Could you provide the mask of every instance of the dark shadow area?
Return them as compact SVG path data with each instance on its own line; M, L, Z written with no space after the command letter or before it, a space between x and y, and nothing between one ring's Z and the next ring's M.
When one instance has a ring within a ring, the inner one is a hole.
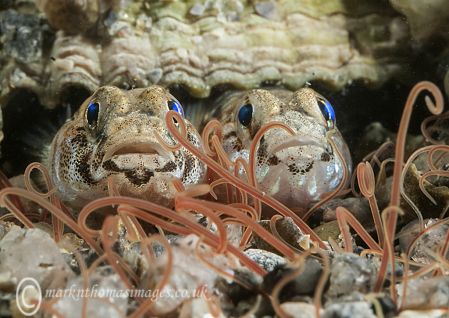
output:
M17 90L9 98L3 109L3 125L4 139L1 146L2 147L1 170L9 177L23 173L27 165L34 161L41 161L47 154L48 148L54 135L67 118L72 113L70 108L62 107L52 110L44 108L40 103L37 96L32 92L25 90Z
M60 103L63 107L69 107L73 115L76 112L82 104L92 93L85 87L80 85L78 86L75 85L65 86L60 95L61 95L59 99Z

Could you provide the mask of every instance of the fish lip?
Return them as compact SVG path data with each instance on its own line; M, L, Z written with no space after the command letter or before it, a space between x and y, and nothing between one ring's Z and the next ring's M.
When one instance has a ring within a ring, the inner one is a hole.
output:
M108 148L103 157L102 160L103 163L111 159L115 156L137 154L158 155L168 160L173 161L176 159L173 153L165 148L159 143L152 140L143 140L145 139L136 141L136 140L130 141L132 140L125 141L115 144Z
M294 135L289 137L288 137L278 145L271 149L270 154L271 155L275 154L283 150L296 147L309 146L320 147L323 151L327 151L329 147L327 141L324 139L309 135Z

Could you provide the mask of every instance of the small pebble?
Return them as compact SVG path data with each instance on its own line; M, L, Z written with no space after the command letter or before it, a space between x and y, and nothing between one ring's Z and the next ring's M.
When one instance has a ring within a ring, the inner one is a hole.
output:
M24 229L16 227L11 229L3 238L0 242L0 273L10 272L12 278L19 282L25 278L33 278L37 280L43 289L49 286L54 287L63 287L67 278L74 275L64 258L54 240L45 232L39 229Z
M198 3L193 6L192 7L189 12L192 16L196 16L200 17L203 16L204 13L206 9L207 8L203 5Z
M279 297L283 302L293 297L303 295L313 295L313 293L322 273L322 265L315 259L311 258L307 258L302 271L283 288ZM276 268L271 272L270 272L264 277L264 281L262 287L267 293L271 293L273 288L281 278L292 273L293 269L285 265L281 265Z
M331 298L336 298L356 292L369 293L374 286L377 275L377 271L374 263L370 259L363 258L356 254L348 253L341 254L337 254L331 263L330 281L330 285L326 295Z
M449 277L445 276L436 277L421 279L415 279L407 282L406 297L402 307L409 309L436 308L440 308L447 307L449 303ZM397 289L400 296L398 302L402 304L402 297L403 287L401 283Z
M103 317L120 318L126 315L128 304L128 297L126 293L126 288L123 282L117 274L113 274L108 266L98 268L89 278L88 290L84 286L84 280L82 276L78 276L68 282L66 289L72 291L72 295L68 295L60 298L52 307L64 318L79 318L83 317L81 309L85 300L87 304L86 307L85 317L99 318ZM75 293L86 293L86 297L81 297Z
M449 228L449 224L440 224L420 236L414 247L411 251L411 259L416 262L424 264L429 264L434 261L433 255L440 249L446 238ZM413 240L420 234L420 226L418 221L413 221L403 227L403 228L399 234L399 241L400 247L403 252L407 252L408 249ZM439 220L437 219L424 220L424 228L427 228Z
M276 229L278 233L282 238L286 242L292 246L298 248L306 249L309 245L310 240L308 235L305 235L293 221L290 217L284 217L276 222ZM258 235L254 235L251 244L253 248L261 249L275 253L280 253L275 248L262 239ZM258 223L270 232L271 232L270 225L270 220L263 220Z
M245 253L248 257L257 263L263 268L267 271L270 272L274 270L277 267L281 265L285 265L287 263L286 259L278 255L264 250L258 249L249 249L245 251Z
M350 317L377 318L373 311L370 303L366 302L347 302L345 303L336 303L332 304L325 308L324 312L321 316L321 318L352 318Z
M401 312L397 317L398 318L446 318L447 316L447 310L443 309L436 309L434 310L406 310Z
M289 315L294 318L316 318L316 314L315 316L316 310L315 305L307 303L301 302L284 302L286 303L282 303L280 307ZM322 311L324 310L320 309L320 313L324 312Z
M262 1L255 4L255 10L257 14L265 18L270 19L275 19L277 16L277 10L276 3L275 3L271 1Z

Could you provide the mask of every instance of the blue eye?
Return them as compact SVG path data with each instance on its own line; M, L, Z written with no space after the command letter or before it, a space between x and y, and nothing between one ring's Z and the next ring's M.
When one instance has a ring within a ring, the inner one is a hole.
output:
M95 126L97 122L99 113L100 107L99 103L95 102L91 103L88 105L87 109L87 113L86 115L89 126Z
M323 115L329 129L330 129L334 128L336 120L335 112L332 106L328 100L321 96L319 96L318 99L318 103L320 107L320 109Z
M182 107L178 101L173 99L168 101L168 105L169 109L177 112L181 115L184 116L184 112Z
M251 123L253 111L253 106L250 104L246 104L242 106L241 107L238 113L238 119L241 124L246 127Z

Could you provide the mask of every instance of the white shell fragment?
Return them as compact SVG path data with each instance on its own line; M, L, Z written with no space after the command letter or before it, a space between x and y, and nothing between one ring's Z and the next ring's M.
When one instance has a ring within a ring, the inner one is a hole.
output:
M10 273L10 275L18 284L22 279L29 278L33 278L39 283L42 289L51 286L52 288L59 287L63 287L66 279L72 277L73 273L65 261L58 247L51 237L44 231L37 229L23 229L15 227L3 237L0 243L0 273Z
M64 297L60 297L54 296L59 300L53 305L53 309L57 311L60 315L66 318L97 317L103 317L120 318L126 316L128 304L128 296L126 287L117 274L111 274L110 268L107 267L103 268L98 268L89 278L86 289L84 285L83 276L78 276L67 283L66 289L61 291L68 291ZM81 308L83 308L83 302L86 302L86 311L84 316Z
M215 282L218 276L216 272L199 259L197 258L195 250L199 238L193 234L178 240L172 245L173 265L168 283L160 290L156 291L158 296L154 304L151 309L153 314L160 315L170 313L187 300L206 296L203 291L207 289L208 293L212 294ZM162 279L167 263L167 254L165 253L157 258L154 264L150 264L150 268L147 274L150 280L149 284L143 287L152 290L157 283ZM226 258L222 255L208 256L212 249L201 244L198 249L202 256L206 252L206 259L217 267L228 272L229 265ZM229 272L230 276L234 273Z

